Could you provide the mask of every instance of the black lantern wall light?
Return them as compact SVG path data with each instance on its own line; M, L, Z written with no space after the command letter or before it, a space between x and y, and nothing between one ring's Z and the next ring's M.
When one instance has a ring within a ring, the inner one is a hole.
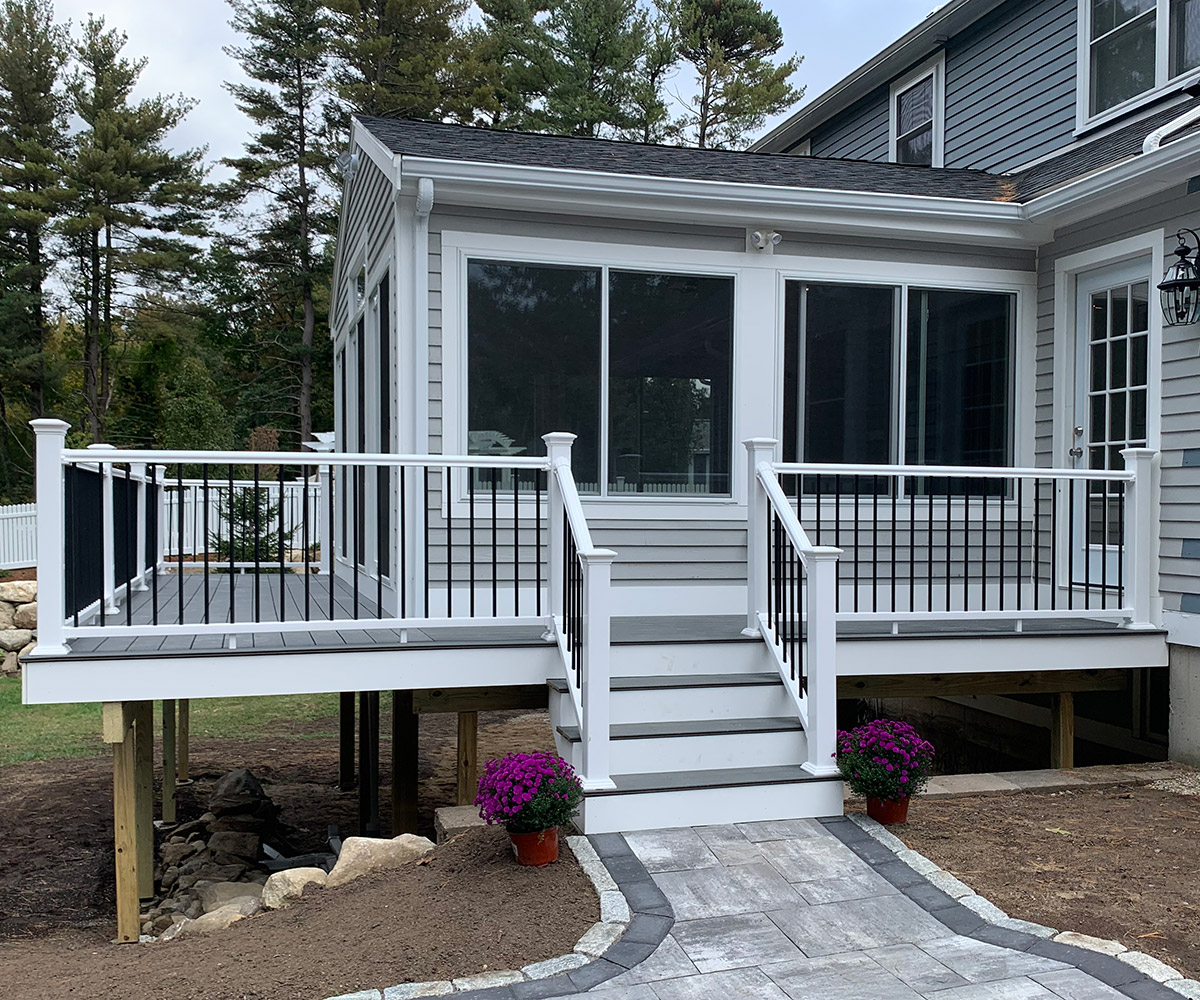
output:
M1200 236L1190 229L1179 230L1176 235L1180 245L1174 250L1179 259L1167 268L1163 282L1158 285L1165 324L1169 326L1185 326L1200 322L1200 249ZM1198 245L1189 248L1185 236L1188 232Z

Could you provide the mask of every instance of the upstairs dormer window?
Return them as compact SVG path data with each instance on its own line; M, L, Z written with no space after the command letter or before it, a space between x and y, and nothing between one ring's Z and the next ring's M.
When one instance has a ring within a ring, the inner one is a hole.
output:
M891 91L890 139L890 160L897 163L927 166L943 166L944 58L940 55L892 85Z
M1087 81L1081 88L1080 124L1101 117L1106 118L1128 106L1138 103L1138 99L1189 77L1195 77L1200 69L1200 0L1079 0L1085 41L1081 46L1081 78Z

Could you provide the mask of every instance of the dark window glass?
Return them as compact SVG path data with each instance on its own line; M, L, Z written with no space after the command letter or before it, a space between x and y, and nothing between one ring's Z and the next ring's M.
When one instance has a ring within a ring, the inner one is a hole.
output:
M1093 0L1091 54L1091 114L1097 114L1153 88L1155 83L1157 14L1154 0Z
M482 261L471 261L468 270L468 450L470 454L535 456L544 454L543 434L563 430L577 434L572 460L576 480L584 492L597 492L599 471L601 293L599 269Z
M934 102L934 79L930 75L896 96L896 162L918 165L932 165L933 156Z
M632 493L725 495L730 493L733 279L614 271L610 273L609 328L609 492L614 495Z
M1170 75L1173 77L1200 66L1200 0L1171 0L1171 33L1170 46L1171 56Z
M808 285L803 294L803 324L788 330L788 339L797 338L803 360L803 383L801 421L804 461L816 462L884 464L891 460L891 435L894 309L894 289L849 286Z
M1010 375L1012 296L990 293L910 290L909 297L906 438L906 461L915 464L983 466L996 466L1008 463L1011 402Z
M392 386L391 381L392 361L390 321L390 289L389 276L385 272L379 284L377 295L379 331L379 452L391 453L393 449L391 420L392 406L391 396ZM376 468L378 539L378 568L381 575L389 575L391 571L391 493L393 474L391 468Z

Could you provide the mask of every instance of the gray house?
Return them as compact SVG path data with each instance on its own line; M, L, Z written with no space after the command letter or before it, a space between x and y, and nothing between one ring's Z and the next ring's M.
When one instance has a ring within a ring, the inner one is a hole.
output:
M302 454L65 450L65 424L37 421L41 634L23 676L26 702L105 701L106 738L119 746L118 803L135 802L137 742L150 700L323 691L364 692L362 782L371 816L379 690L393 690L393 830L414 817L416 711L439 702L461 709L550 703L552 736L586 784L580 823L587 833L840 813L843 791L832 761L839 698L1020 698L1024 721L1044 728L1053 766L1071 766L1080 739L1200 758L1200 333L1194 233L1182 232L1187 254L1171 265L1180 230L1200 228L1200 0L955 0L745 153L669 148L358 117L347 156L332 308L337 434ZM1075 720L1075 696L1099 692L1115 713ZM203 543L164 557L167 527L182 539L190 515ZM292 483L296 521L286 523L281 498ZM136 938L136 898L122 907ZM232 509L251 512L219 535Z

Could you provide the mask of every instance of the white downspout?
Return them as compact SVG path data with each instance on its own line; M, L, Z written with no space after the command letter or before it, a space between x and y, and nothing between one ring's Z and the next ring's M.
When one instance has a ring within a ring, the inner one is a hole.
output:
M1197 105L1149 134L1144 141L1142 149L1142 154L1147 154L1159 149L1166 138L1176 132L1200 120L1200 105Z

